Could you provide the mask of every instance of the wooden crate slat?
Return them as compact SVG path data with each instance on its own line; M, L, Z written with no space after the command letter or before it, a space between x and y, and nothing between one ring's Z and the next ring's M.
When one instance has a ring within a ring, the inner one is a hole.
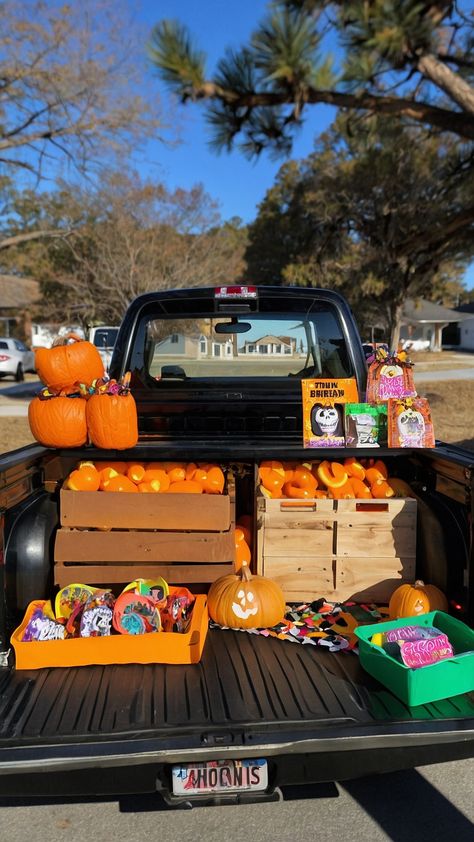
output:
M263 574L279 584L282 588L287 601L298 600L307 600L333 593L335 586L335 563L333 558L329 557L311 560L307 559L296 562L291 557L285 561L279 557L265 556Z
M232 519L235 501L228 495L190 494L147 494L92 492L77 492L61 489L60 496L60 520L62 526L90 528L113 528L213 531L224 531L229 529Z
M374 559L365 557L336 558L336 590L346 599L350 598L359 601L370 601L382 603L387 603L395 589L406 582L413 582L415 578L415 557L387 558L379 557L375 564Z
M275 557L287 558L289 556L299 558L311 558L330 555L333 551L333 529L327 529L311 528L284 530L265 527L264 541L265 549L265 554Z
M76 582L91 584L111 585L119 583L125 584L133 581L138 577L148 579L161 576L168 582L175 585L186 585L196 583L209 583L222 576L234 572L234 563L208 565L204 564L183 565L179 564L135 564L105 565L97 563L83 564L57 562L54 567L54 575L55 585L61 587Z
M381 529L370 526L356 526L352 528L343 528L338 524L337 533L336 552L338 556L353 557L356 552L358 557L365 555L371 559L375 559L387 557L392 558L408 556L415 556L416 531L414 525L408 528L404 527L397 527L393 529Z
M55 550L55 561L86 562L97 560L104 564L124 561L145 563L154 561L171 562L205 562L210 564L234 560L235 546L233 529L226 533L185 533L134 531L107 532L79 530L59 529L56 535Z

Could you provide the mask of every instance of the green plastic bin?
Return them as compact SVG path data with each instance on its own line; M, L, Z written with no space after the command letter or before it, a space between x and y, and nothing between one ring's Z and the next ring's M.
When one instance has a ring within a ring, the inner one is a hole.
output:
M442 611L435 611L422 615L369 625L358 626L354 631L359 641L359 653L360 661L365 670L378 680L409 706L416 706L466 693L474 690L474 630L459 620ZM380 647L370 642L373 634L412 625L433 626L446 634L454 650L455 656L436 663L415 669L407 667L388 654Z

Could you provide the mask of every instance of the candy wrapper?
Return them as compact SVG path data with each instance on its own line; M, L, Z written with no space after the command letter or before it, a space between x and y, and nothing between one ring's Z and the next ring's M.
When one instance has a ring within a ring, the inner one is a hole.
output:
M428 399L420 397L416 397L403 400L389 400L388 405L388 446L404 448L435 448L435 440L430 408Z
M387 654L399 660L406 666L414 669L433 664L453 656L454 652L451 644L446 634L433 627L408 626L403 628L393 629L381 634L372 635L371 642L383 647Z
M58 622L54 617L53 609L50 600L41 607L38 607L33 613L25 629L22 639L23 642L42 641L64 639L66 634L64 623Z
M345 442L347 447L378 447L386 445L387 439L387 408L385 404L347 403L345 407Z
M136 594L130 591L127 591L120 594L115 603L113 614L113 626L116 631L123 634L143 634L161 631L161 619L159 610L153 599L149 596Z
M173 594L167 596L165 605L161 611L161 616L164 632L186 632L188 626L195 597L187 588L183 587L174 589Z
M413 364L408 360L405 352L393 352L389 353L379 348L369 363L366 398L368 403L375 403L392 399L400 399L417 396L413 376Z
M97 637L110 635L113 615L113 610L115 599L111 590L99 590L90 597L85 604L81 613L79 631L80 637Z
M97 590L97 588L82 584L73 583L64 587L57 593L55 601L55 614L58 619L63 618L67 621L75 611L77 614L78 606L83 606L87 601Z
M125 587L122 592L134 591L134 593L151 597L154 602L160 609L166 605L166 599L169 593L169 585L161 576L156 579L145 579L139 578Z
M302 379L303 422L303 439L304 447L310 448L319 447L343 447L345 443L344 422L344 404L350 401L358 402L359 396L356 381L351 378L334 380L324 379L320 380L312 379Z

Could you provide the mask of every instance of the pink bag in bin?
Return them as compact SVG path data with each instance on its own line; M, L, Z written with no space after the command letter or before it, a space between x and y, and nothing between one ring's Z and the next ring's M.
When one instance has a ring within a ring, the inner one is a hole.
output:
M384 402L390 399L400 399L417 396L413 376L413 365L408 359L405 352L387 352L379 348L370 363L368 371L366 401L370 403Z
M430 448L435 447L435 440L430 408L428 399L420 397L415 397L402 400L388 400L388 446L400 448Z

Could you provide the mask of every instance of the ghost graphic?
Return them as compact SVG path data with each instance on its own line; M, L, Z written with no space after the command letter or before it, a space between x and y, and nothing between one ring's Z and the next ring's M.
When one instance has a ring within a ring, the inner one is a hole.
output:
M407 408L400 413L397 420L398 433L401 446L418 447L423 447L425 430L425 423L423 415L419 412L411 408Z

